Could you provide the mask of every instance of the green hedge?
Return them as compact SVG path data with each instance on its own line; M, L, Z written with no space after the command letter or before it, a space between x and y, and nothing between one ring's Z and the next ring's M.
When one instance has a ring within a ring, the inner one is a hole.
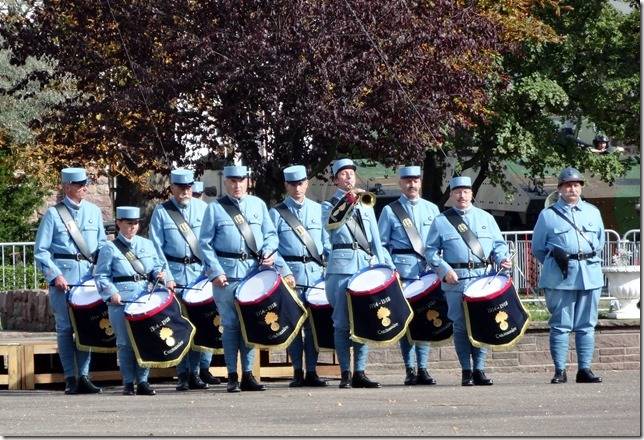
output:
M18 289L47 288L47 284L41 272L37 271L33 266L25 266L21 264L16 266L4 265L5 266L0 265L0 291L5 291ZM36 276L36 286L34 286L34 273Z

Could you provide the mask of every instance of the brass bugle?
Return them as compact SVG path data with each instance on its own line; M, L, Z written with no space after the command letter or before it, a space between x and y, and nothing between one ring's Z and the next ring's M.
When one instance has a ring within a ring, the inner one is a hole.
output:
M343 226L348 219L352 217L355 206L360 203L364 206L374 208L376 201L376 195L373 193L365 191L357 192L351 188L338 203L333 207L326 227L330 230L338 229Z

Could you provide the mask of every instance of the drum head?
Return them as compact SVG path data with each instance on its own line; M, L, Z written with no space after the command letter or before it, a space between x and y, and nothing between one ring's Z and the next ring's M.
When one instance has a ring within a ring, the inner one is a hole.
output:
M278 273L273 270L263 270L252 275L247 279L241 283L235 295L238 300L243 303L254 302L266 294L272 291L278 281Z
M190 286L190 289L184 289L182 298L186 303L193 304L202 303L213 299L212 283L206 278L197 282Z
M411 283L405 288L403 293L405 298L410 299L420 295L425 292L433 285L438 282L438 276L434 273L430 273L423 276L418 280L416 280Z
M507 284L511 282L508 276L500 274L496 276L485 276L475 281L466 288L463 295L472 298L481 298L489 296L502 291Z
M136 299L136 303L129 303L125 305L124 310L125 314L132 316L145 314L165 306L171 299L169 291L164 288L159 288L151 293L145 293Z
M376 267L378 266L368 268L354 275L349 282L348 289L355 292L361 292L370 291L386 284L394 275L393 270L386 266Z
M75 287L70 290L69 299L70 304L77 306L85 306L90 305L102 300L102 299L98 293L94 280L91 279L84 282L81 286Z
M316 306L325 306L329 304L325 291L325 284L324 280L320 280L312 287L307 290L305 294L306 300L309 304Z

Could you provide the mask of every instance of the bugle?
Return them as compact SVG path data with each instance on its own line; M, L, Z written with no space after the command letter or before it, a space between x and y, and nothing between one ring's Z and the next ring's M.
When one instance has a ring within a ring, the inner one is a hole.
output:
M351 189L344 194L344 195L334 206L331 211L327 225L328 230L334 230L342 227L345 223L353 214L356 205L360 203L365 206L373 208L376 202L376 194L362 190Z
M558 190L554 191L548 195L544 202L544 209L546 209L553 205L557 202L559 198L559 194Z

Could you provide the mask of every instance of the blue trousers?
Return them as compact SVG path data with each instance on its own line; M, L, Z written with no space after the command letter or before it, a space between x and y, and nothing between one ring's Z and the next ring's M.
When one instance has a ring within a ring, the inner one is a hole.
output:
M549 321L550 329L550 351L556 369L565 369L567 364L569 341L569 335L571 331L575 331L575 341L578 364L578 369L590 368L594 351L595 329L598 319L598 307L601 288L589 290L563 290L545 289L546 304L551 316Z
M400 348L404 363L406 368L413 368L417 366L420 369L427 369L430 350L430 346L429 343L417 343L411 344L406 336L400 339Z
M346 291L349 279L352 275L338 274L327 274L325 278L325 286L327 298L333 309L332 317L334 325L334 340L336 352L341 371L350 371L350 349L353 345L354 359L354 371L365 371L368 354L368 347L367 345L356 342L350 340L350 329Z
M202 352L195 350L190 350L184 357L177 366L176 370L178 374L191 374L189 373L198 374L199 372Z
M89 370L91 357L91 353L87 351L82 351L77 349L73 337L73 328L70 320L66 294L54 287L49 287L49 302L54 315L59 357L63 368L65 378L75 377L77 370L79 376L89 374Z
M463 370L472 370L472 368L479 370L484 370L487 354L487 349L474 347L470 342L467 331L465 320L463 301L463 292L469 283L465 282L462 290L444 290L448 304L448 318L453 321L453 336L454 344L459 362Z
M318 354L315 346L312 327L309 319L307 319L298 335L293 340L288 349L288 351L294 370L303 369L303 355L305 356L307 372L315 372L317 364Z
M223 329L222 339L222 343L224 351L224 358L229 375L237 372L237 361L239 352L241 359L242 372L252 371L252 367L255 355L255 349L246 346L241 331L240 322L234 304L234 293L240 281L232 282L224 288L213 287L213 294L216 305L221 317Z
M123 383L126 384L135 382L139 384L148 381L149 368L144 368L139 366L128 335L124 314L124 306L114 305L110 304L108 307L109 318L116 336L117 353L119 362L119 366L123 379Z

